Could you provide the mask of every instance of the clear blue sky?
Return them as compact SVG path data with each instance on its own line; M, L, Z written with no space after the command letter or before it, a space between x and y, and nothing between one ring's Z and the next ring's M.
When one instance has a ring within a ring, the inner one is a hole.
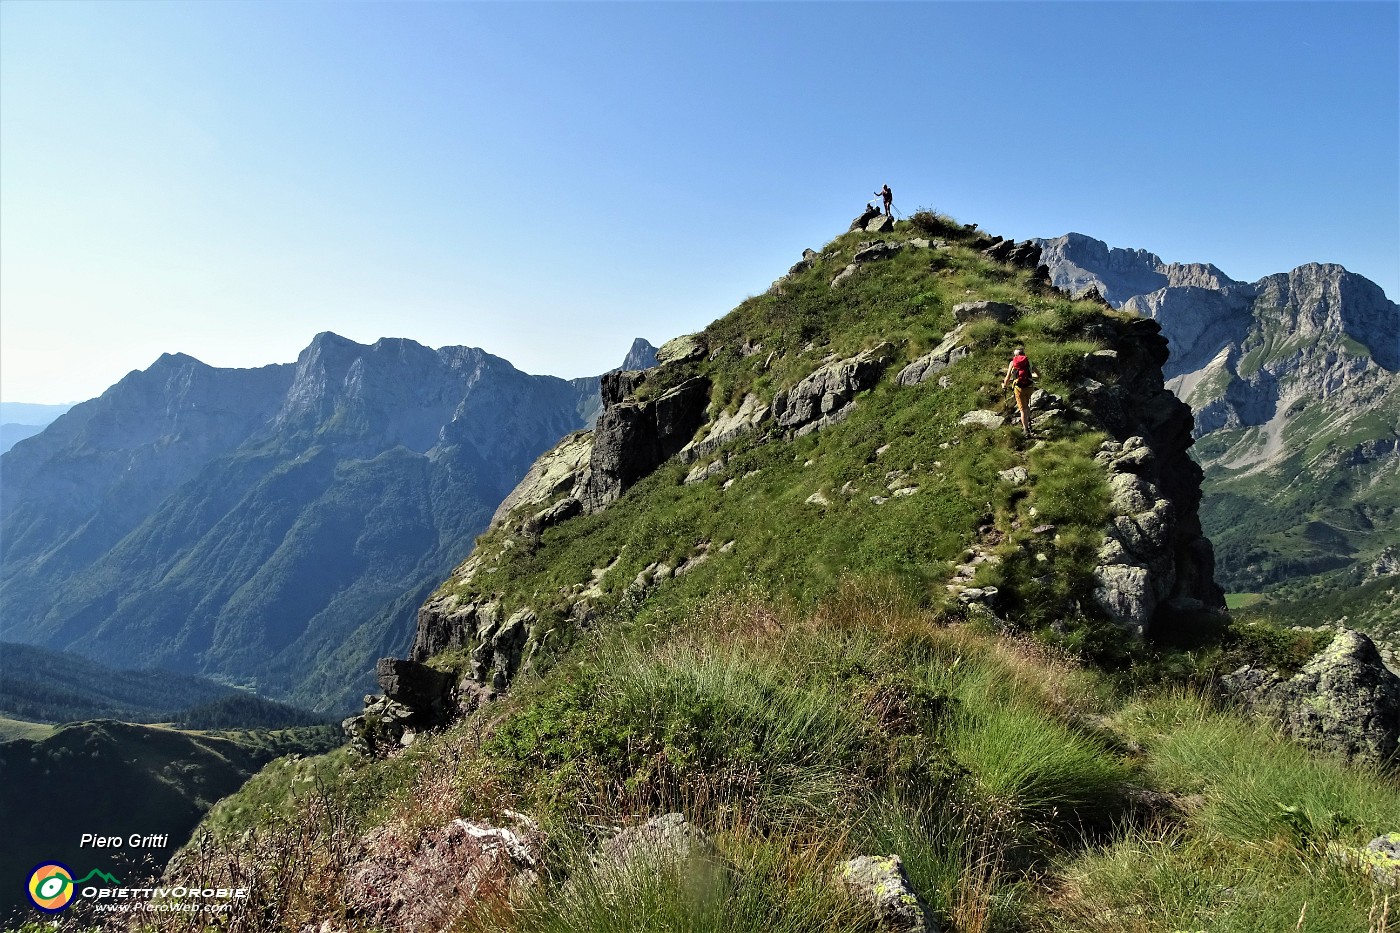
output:
M803 250L834 237L885 181L905 212L926 205L1016 239L1078 231L1174 261L1209 261L1245 281L1311 261L1337 261L1400 295L1400 3L477 4L453 3L2 3L0 7L0 399L49 403L86 398L169 350L228 367L289 361L321 329L366 342L385 336L482 347L529 371L577 377L616 366L635 335L658 342L698 328L769 285Z

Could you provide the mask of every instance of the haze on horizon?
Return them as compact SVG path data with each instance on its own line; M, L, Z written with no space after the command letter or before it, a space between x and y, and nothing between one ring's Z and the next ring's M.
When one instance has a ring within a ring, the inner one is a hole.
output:
M1249 281L1311 261L1340 263L1400 296L1400 5L1389 3L648 4L5 3L0 3L0 400L45 403L86 399L168 351L227 367L287 362L324 329L367 344L383 336L480 347L529 372L579 377L614 367L636 335L660 342L699 328L765 287L806 248L822 245L887 181L904 213L927 206L1016 239L1076 232L1180 262L1212 262L1233 278Z

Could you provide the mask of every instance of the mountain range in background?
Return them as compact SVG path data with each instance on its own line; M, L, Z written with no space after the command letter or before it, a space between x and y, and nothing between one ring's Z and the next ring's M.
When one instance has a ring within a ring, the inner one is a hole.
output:
M38 434L49 424L72 407L74 403L53 405L28 403L0 402L0 453L7 451L19 441Z
M1353 623L1393 636L1400 628L1396 592L1400 560L1400 308L1374 283L1335 264L1311 263L1249 283L1233 280L1213 265L1168 263L1146 251L1111 248L1099 240L1075 233L1039 242L1054 284L1078 294L1095 287L1110 304L1158 320L1173 353L1164 368L1167 384L1195 412L1195 454L1204 469L1202 522L1217 551L1217 577L1229 592L1275 594L1306 608L1307 614L1350 615Z
M565 434L586 426L599 408L597 377L569 380L521 373L505 360L469 346L433 349L399 338L367 346L323 332L292 363L237 370L211 367L183 354L165 354L148 369L130 374L98 398L76 405L36 436L22 441L0 459L0 595L5 639L74 652L122 668L153 668L203 675L310 708L341 710L365 691L375 657L407 649L418 604L466 553L500 501L539 454ZM650 345L641 340L631 352L644 355Z

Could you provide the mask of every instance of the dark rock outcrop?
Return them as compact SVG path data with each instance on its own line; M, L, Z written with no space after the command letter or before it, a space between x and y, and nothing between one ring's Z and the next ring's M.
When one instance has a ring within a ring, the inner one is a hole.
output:
M878 207L868 204L863 213L853 220L849 226L848 231L853 231L863 229L873 220L882 215L882 210Z
M998 237L988 247L983 250L983 254L994 260L1011 264L1021 268L1034 269L1039 267L1043 248L1031 239L1018 245L1014 240L1003 240Z
M377 680L384 694L365 696L363 712L343 720L342 727L352 743L368 754L381 756L413 742L418 732L443 725L455 715L453 688L456 677L413 660L383 658L376 665Z
M595 427L588 476L579 498L588 511L597 511L615 500L626 490L684 447L704 422L709 399L709 381L702 377L694 377L648 401L625 400L609 401L619 393L608 389L609 377L605 376L603 392L605 407Z
M1400 677L1388 669L1373 642L1362 633L1344 629L1295 676L1285 679L1274 672L1247 665L1222 679L1223 687L1247 708L1278 721L1286 733L1302 743L1352 760L1394 767L1400 745Z
M451 674L435 669L416 661L393 658L383 658L376 664L376 677L381 690L391 700L411 708L418 714L425 725L435 725L446 717L454 678Z
M1164 388L1161 368L1167 357L1167 346L1155 321L1132 320L1103 325L1100 337L1111 349L1088 355L1079 367L1083 377L1069 399L1076 411L1109 434L1099 459L1109 470L1114 517L1099 552L1097 603L1111 618L1132 631L1144 633L1160 613L1223 608L1223 593L1214 581L1214 555L1209 540L1203 536L1199 519L1201 470L1187 454L1193 442L1191 409Z

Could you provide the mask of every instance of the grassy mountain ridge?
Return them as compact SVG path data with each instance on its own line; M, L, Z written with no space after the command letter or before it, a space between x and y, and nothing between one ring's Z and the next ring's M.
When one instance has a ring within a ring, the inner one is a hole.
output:
M520 531L530 513L572 494L565 487L522 505L479 540L472 557L440 590L426 612L450 619L470 606L489 606L502 620L523 609L532 612L530 645L565 637L576 619L631 600L645 613L715 587L754 585L775 594L817 599L854 574L894 580L918 602L941 608L950 600L946 584L963 559L979 559L974 583L997 587L1000 611L1032 629L1054 618L1065 637L1077 643L1099 632L1095 571L1111 496L1099 457L1106 437L1089 414L1075 415L1068 400L1081 390L1086 355L1137 350L1133 319L1033 286L1030 272L990 260L978 252L987 239L933 219L929 229L948 238L940 248L905 247L834 286L830 283L871 237L859 230L840 237L762 296L751 299L701 333L705 354L649 372L635 394L644 403L700 378L710 385L706 428L736 414L750 398L766 406L818 369L884 345L891 348L885 373L839 423L790 439L768 421L695 457L670 460L604 511L577 517L537 534ZM1023 441L1008 390L999 387L1012 344L1025 342L1047 394L1037 439ZM904 365L938 346L956 327L966 355L934 381L906 387L892 378ZM1010 302L1023 310L1010 325L984 316L956 323L953 307L974 299ZM1007 423L990 431L965 417L979 410ZM1188 495L1178 503L1183 534L1189 529L1193 504ZM891 242L918 239L910 227Z
M459 720L379 759L349 749L270 767L210 812L203 835L180 856L213 883L239 877L257 893L228 929L606 931L877 931L874 912L842 890L843 862L859 854L900 855L914 892L943 930L1033 932L1207 930L1229 933L1380 931L1384 891L1327 853L1400 826L1400 788L1393 775L1309 754L1214 700L1202 687L1247 659L1294 666L1318 647L1312 635L1226 627L1223 618L1164 601L1151 631L1185 650L1131 641L1097 600L1106 535L1152 537L1152 515L1169 515L1188 539L1198 472L1178 470L1171 509L1124 506L1189 439L1189 427L1135 388L1162 384L1150 328L1127 315L1045 289L1031 271L984 254L990 241L944 217L922 216L887 233L881 258L853 263L872 236L845 233L694 339L662 347L662 367L622 378L592 437L567 438L530 495L520 495L421 611L418 648L431 665L461 674ZM599 851L619 828L678 811L709 840L694 858L611 867ZM502 827L515 810L539 821L530 873L475 858L448 833L456 818ZM833 389L812 420L784 422L776 401L843 361L879 359L885 368L848 398ZM1023 439L1000 383L1011 345L1024 340L1042 376L1035 438ZM603 460L623 418L643 426L627 440L690 446L647 469ZM901 370L954 335L961 355L925 382L899 383ZM703 384L709 404L694 435L656 438L685 417L661 422ZM604 508L568 500L597 489L604 467L627 480ZM978 299L1008 302L1018 314L957 319L955 306ZM1151 421L1150 444L1130 446L1118 439ZM714 434L748 411L750 429ZM472 704L491 685L497 702Z

